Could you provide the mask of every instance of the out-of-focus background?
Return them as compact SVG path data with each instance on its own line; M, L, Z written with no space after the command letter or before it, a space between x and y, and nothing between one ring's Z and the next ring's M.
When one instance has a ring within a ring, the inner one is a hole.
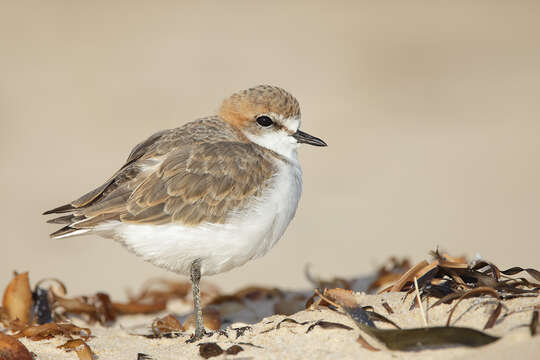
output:
M406 1L274 1L270 2L206 1L20 1L0 4L0 222L1 230L0 284L7 284L13 270L29 270L33 281L48 275L64 279L73 294L104 290L116 296L152 276L174 276L147 264L112 241L92 236L51 241L47 235L58 227L44 223L43 211L70 201L100 184L122 165L132 146L159 129L175 127L198 117L214 114L223 98L236 90L263 83L279 85L293 93L301 102L304 130L328 141L329 148L304 147L299 150L304 172L304 191L297 214L282 240L266 257L209 279L228 291L252 283L291 287L307 286L302 267L309 262L316 274L347 276L367 273L391 255L409 256L417 262L438 246L455 255L480 255L502 266L540 266L540 1L531 1Z

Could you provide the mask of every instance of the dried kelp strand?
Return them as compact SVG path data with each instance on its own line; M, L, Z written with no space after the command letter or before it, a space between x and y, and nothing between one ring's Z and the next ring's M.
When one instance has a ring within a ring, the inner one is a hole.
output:
M533 336L537 335L539 326L539 309L535 309L532 314L531 322L529 326L531 336Z
M383 343L391 350L408 350L423 346L458 344L474 347L481 346L497 341L499 338L484 333L470 328L454 327L438 327L407 329L377 329L372 322L368 321L368 317L366 314L362 315L363 310L359 307L354 308L346 307L342 307L345 311L355 322L360 329Z
M148 301L152 303L160 303L165 302L171 299L184 299L190 293L191 287L190 282L185 281L183 282L173 281L169 279L155 278L146 280L142 287L138 295L129 295L130 301L137 303L144 301Z
M509 300L511 299L528 297L535 298L539 295L536 294L504 294L500 295L500 297L501 300Z
M235 338L237 339L245 334L246 331L251 331L252 329L252 327L250 326L242 326L244 327L234 328L230 329L236 332L236 336Z
M199 352L200 356L206 359L217 356L221 355L224 351L223 350L217 343L213 342L209 342L207 343L202 343L198 344L199 348Z
M29 326L13 335L18 338L21 337L25 337L35 341L38 340L48 339L57 335L62 335L68 338L68 339L72 339L72 335L79 336L86 341L91 335L91 330L88 328L83 328L67 323L46 323L48 324Z
M152 303L142 303L138 301L133 301L133 300L126 303L113 302L112 305L116 313L125 315L134 314L151 314L159 312L166 310L167 305L166 301L159 301Z
M166 316L158 319L155 319L152 323L152 331L155 336L159 337L165 334L175 333L184 331L184 328L180 322L172 315L170 314Z
M152 334L140 335L148 339L158 339L165 338L170 339L177 338L181 336L183 336L183 334L179 332L172 332L168 333L162 333L158 335ZM189 341L187 342L193 342L191 341L187 340Z
M64 283L60 280L56 278L43 278L38 281L35 285L35 290L39 287L45 288L44 287L46 286L42 285L47 282L51 282L58 286L57 287L57 288L53 287L49 287L49 290L53 291L56 295L58 289L60 290L60 294L58 295L66 295L67 293L67 288Z
M51 306L49 300L48 291L38 286L36 286L32 294L33 301L33 305L32 307L34 315L36 319L37 324L42 324L49 323L53 321L53 315L51 310Z
M485 330L488 329L492 328L495 324L501 313L503 305L500 301L497 305L497 306L490 316L483 329Z
M404 287L406 283L412 281L412 280L416 275L419 272L424 268L429 265L424 259L423 261L422 261L411 268L404 274L401 277L392 287L390 291L399 291Z
M448 303L454 300L459 298L465 294L465 291L457 291L454 293L450 294L443 297L438 300L427 309L428 310L440 304L444 303Z
M394 312L393 310L387 302L383 302L382 305L388 313L389 314L393 314Z
M252 343L244 342L239 342L236 344L242 345L254 347L260 349L265 349L262 346L256 345Z
M11 360L33 360L32 355L22 343L14 337L0 332L0 359Z
M344 324L334 322L330 322L322 320L319 320L309 326L306 332L307 333L308 333L318 326L324 329L339 329L352 330L353 328Z
M538 270L531 268L512 267L506 270L500 272L506 275L514 275L518 273L523 271L527 272L527 273L538 281L540 281L540 273Z
M473 296L479 296L485 294L490 295L497 299L499 299L499 295L495 289L487 287L480 287L475 289L468 291L459 298L457 302L452 308L448 316L446 326L449 326L451 321L452 316L460 302L464 299Z
M275 329L279 329L281 327L282 323L287 322L291 322L298 325L305 325L309 323L309 321L306 321L301 323L292 318L286 318L282 320L276 325Z
M235 355L244 350L241 346L237 345L231 345L227 350L226 348L225 353L231 355Z
M153 360L153 358L146 354L142 353L138 353L137 356L137 360Z
M380 351L380 349L374 347L370 344L360 335L358 335L357 342L361 344L361 346L367 350L374 352Z
M399 326L391 320L380 314L374 311L366 311L366 312L371 320L375 322L376 321L384 322L393 326L397 329L401 329L400 326Z
M418 278L417 281L420 288L423 288L429 284L430 284L431 280L436 277L439 273L441 269L437 266L430 269L425 273Z
M356 322L354 323L366 325L373 328L377 328L376 327L369 314L359 306L353 307L351 307L343 306L344 311Z
M455 292L455 290L448 285L448 281L444 285L440 285L428 284L422 289L422 293L428 296L432 296L440 299Z
M58 348L62 348L68 351L75 351L79 359L80 360L95 360L92 352L88 345L84 341L80 339L74 339L76 340L71 340L62 345L58 346Z
M95 303L96 311L98 319L101 324L106 324L112 322L116 320L116 312L114 308L110 299L109 295L104 293L98 292L95 296Z
M10 321L11 320L17 320L25 324L31 324L30 313L32 305L32 294L29 282L28 272L15 275L6 288L2 300L2 306Z

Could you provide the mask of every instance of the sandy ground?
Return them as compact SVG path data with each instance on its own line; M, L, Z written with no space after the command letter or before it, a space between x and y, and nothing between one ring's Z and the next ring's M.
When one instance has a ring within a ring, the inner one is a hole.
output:
M0 283L8 283L13 270L30 272L34 279L55 275L67 282L73 295L99 289L117 297L147 278L166 274L110 241L91 236L52 242L47 236L58 227L46 223L41 212L69 201L98 186L119 168L133 146L158 130L179 126L195 118L213 114L225 95L262 82L282 86L300 99L303 130L327 140L329 148L303 147L298 151L304 174L304 190L296 216L277 246L263 258L210 280L228 291L253 283L299 288L308 286L301 272L308 261L318 273L351 276L367 273L391 255L408 256L416 263L438 246L455 255L477 253L503 267L528 266L539 268L540 236L540 167L536 166L540 153L540 66L540 1L499 2L487 1L273 1L262 4L248 1L112 1L0 1L0 176L0 205L1 251L9 254L0 261Z
M375 359L463 359L478 358L507 359L519 354L521 359L536 359L540 348L540 336L531 338L528 326L531 320L532 306L539 304L538 298L522 298L505 301L502 315L493 328L485 331L489 334L503 337L495 343L479 348L469 348L461 346L450 346L412 351L386 351L384 346L360 331L350 319L342 313L323 308L316 310L303 310L288 317L300 322L309 322L303 325L285 322L276 329L277 325L286 317L282 315L266 316L272 307L271 301L249 303L247 308L227 317L231 323L223 328L224 332L205 338L201 342L217 342L224 350L237 343L245 350L237 355L222 355L217 358L256 359L356 359L368 356ZM112 327L92 326L93 336L88 342L99 360L136 360L138 353L143 353L156 360L179 359L200 359L198 344L185 344L189 331L177 338L167 339L148 339L139 334L150 334L149 326L156 315L123 317ZM372 305L377 311L404 328L423 327L420 310L408 310L413 297L404 302L402 293L390 293L382 295L369 295L357 293L357 301L363 305ZM493 301L487 298L463 300L457 309L451 325L469 327L481 330L494 307ZM66 359L75 359L75 354L55 348L66 340L60 338L36 342L22 340L29 350L37 354L39 360ZM432 308L428 313L428 322L430 326L444 325L451 305L442 305ZM307 333L309 326L319 320L335 322L350 326L352 330L315 328ZM190 309L186 303L172 302L168 312L176 313L181 320ZM371 353L355 341L360 333L372 345L383 350ZM395 311L388 315L381 304L384 300ZM250 329L241 334L236 329L249 325ZM382 328L390 327L384 325L377 325ZM81 320L79 325L86 325Z

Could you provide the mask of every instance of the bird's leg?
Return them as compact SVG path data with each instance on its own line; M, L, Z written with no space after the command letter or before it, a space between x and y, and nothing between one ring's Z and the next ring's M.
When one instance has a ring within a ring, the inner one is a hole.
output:
M204 336L205 332L203 322L202 314L202 310L200 302L200 289L199 284L201 276L201 259L196 259L191 266L191 275L192 287L194 306L194 311L196 322L196 327L194 336L193 340L198 340Z

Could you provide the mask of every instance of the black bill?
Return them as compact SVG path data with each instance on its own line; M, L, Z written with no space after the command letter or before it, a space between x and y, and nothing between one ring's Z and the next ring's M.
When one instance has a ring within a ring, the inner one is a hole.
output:
M322 140L299 130L297 130L297 132L292 135L298 142L299 143L304 143L316 146L327 146L327 144Z

